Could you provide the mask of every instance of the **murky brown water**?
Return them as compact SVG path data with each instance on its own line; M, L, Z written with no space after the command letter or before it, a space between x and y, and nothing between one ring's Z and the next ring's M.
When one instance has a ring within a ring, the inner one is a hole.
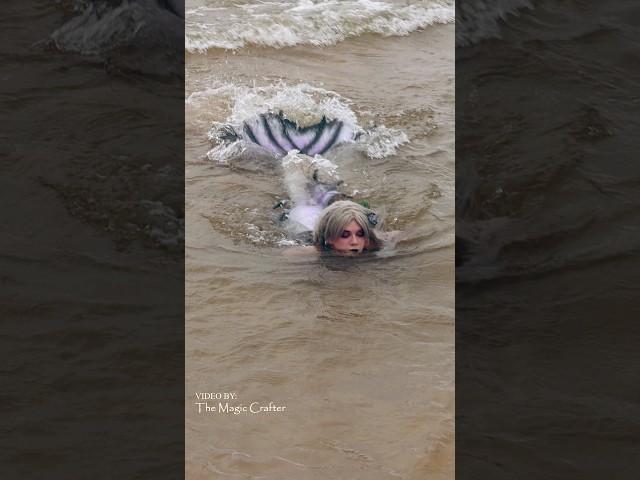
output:
M640 171L635 156L638 126L638 42L635 33L640 12L637 2L584 3L540 1L512 16L488 39L456 50L457 116L457 234L460 254L456 288L457 476L461 479L509 479L634 477L636 470L637 407L638 370L628 368L637 362L640 333L638 326ZM486 2L467 2L466 30L477 32Z
M205 54L186 55L187 95L186 117L186 478L336 479L341 478L392 479L451 478L453 474L454 354L454 104L453 25L437 26L403 37L361 36L324 48L300 46L278 50L254 47L231 52L212 50ZM289 258L282 255L285 234L274 221L271 206L286 193L281 177L269 171L233 169L205 157L211 147L206 134L212 122L224 122L230 116L240 88L268 87L282 80L289 86L305 83L341 94L363 126L370 121L405 132L411 142L400 146L396 155L374 160L347 148L333 159L349 189L364 191L372 206L384 212L388 228L406 231L406 240L372 258L350 259ZM228 405L273 404L286 406L285 411L268 413L197 413L197 392L236 393Z
M76 14L70 11L70 2L33 0L4 6L0 27L6 36L0 47L3 125L0 144L0 189L3 195L0 308L3 330L3 390L4 432L0 456L3 478L146 478L151 470L173 478L182 471L180 438L183 430L181 405L183 329L183 251L181 228L184 208L182 162L183 122L182 78L168 75L148 76L138 70L124 71L116 50L107 58L82 55L42 45ZM147 36L148 43L140 48L125 48L128 57L143 65L147 47L160 57L164 46ZM181 71L181 65L172 61L171 67Z

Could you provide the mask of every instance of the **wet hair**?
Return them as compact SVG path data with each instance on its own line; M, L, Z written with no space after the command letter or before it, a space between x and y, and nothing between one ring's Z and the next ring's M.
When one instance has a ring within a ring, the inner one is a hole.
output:
M375 227L377 223L377 218L375 212L357 203L347 200L340 200L332 203L326 208L322 212L314 232L313 239L313 243L323 249L330 250L331 248L327 242L332 241L340 237L345 226L354 221L363 229L364 236L367 241L369 250L382 247L382 241L379 237Z

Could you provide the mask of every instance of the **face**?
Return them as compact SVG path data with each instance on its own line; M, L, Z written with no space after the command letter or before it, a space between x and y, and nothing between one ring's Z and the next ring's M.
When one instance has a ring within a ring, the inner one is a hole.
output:
M362 253L367 243L363 230L355 220L353 220L344 227L342 232L339 237L326 243L331 246L332 249L338 252L353 254Z

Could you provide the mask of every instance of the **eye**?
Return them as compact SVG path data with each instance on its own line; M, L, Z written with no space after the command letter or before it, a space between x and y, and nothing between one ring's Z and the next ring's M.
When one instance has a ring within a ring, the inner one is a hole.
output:
M364 236L364 232L362 229L360 230L355 234L359 237L363 237Z
M350 236L350 232L346 230L344 230L341 235L342 238L348 238Z

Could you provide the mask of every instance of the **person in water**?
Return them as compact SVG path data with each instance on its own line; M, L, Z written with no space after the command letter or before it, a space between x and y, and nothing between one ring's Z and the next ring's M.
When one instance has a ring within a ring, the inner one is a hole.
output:
M288 255L294 255L308 253L320 253L324 252L342 255L353 256L378 250L383 247L385 242L393 239L399 232L381 232L378 227L378 218L375 212L358 203L348 200L337 200L322 210L313 233L313 246L297 247L284 252Z
M358 254L379 249L382 245L381 233L376 228L378 221L376 214L360 204L347 200L340 200L331 204L323 210L314 231L313 238L314 247L320 250L351 254Z
M319 156L313 157L295 152L290 152L283 160L284 182L289 192L292 208L285 210L280 218L291 236L299 240L313 245L286 250L286 254L294 254L298 252L331 252L339 254L356 255L377 250L383 247L383 241L393 239L394 233L381 233L377 214L368 208L368 203L365 199L358 203L339 189L342 183L335 171L335 165ZM280 201L273 208L280 208L284 206L284 201Z

